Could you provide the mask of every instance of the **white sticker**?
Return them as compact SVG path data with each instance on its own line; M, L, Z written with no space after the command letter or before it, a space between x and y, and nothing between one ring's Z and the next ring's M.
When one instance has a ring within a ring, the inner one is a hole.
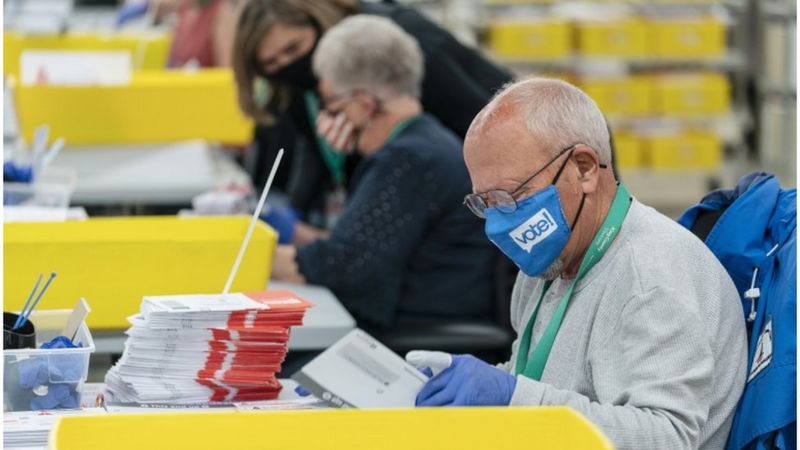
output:
M516 244L530 254L533 247L554 232L558 227L551 214L544 207L524 223L513 230L509 234Z
M753 361L747 381L748 383L753 379L771 363L773 351L772 318L769 318L759 337Z

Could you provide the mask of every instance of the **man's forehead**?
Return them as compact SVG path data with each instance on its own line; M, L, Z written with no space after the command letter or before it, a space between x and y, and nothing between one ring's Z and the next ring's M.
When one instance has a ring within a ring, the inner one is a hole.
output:
M473 125L466 137L464 145L465 157L468 161L474 159L484 160L488 159L499 162L505 161L514 164L526 161L531 162L540 159L541 148L535 136L529 132L522 118L517 115L504 115L496 114L489 118Z
M517 108L507 104L492 105L492 109L482 112L473 124L465 140L464 155L473 183L473 188L477 191L514 188L521 181L529 176L534 169L540 165L546 156L535 136L531 134Z

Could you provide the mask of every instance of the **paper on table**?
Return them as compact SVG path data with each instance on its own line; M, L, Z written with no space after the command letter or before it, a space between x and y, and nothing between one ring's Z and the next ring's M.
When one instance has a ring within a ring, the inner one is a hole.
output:
M21 84L26 85L42 84L47 85L70 85L74 86L93 85L125 85L131 82L132 67L131 56L129 52L121 51L64 51L42 50L25 50L20 57L20 66Z
M127 332L124 355L107 374L105 380L109 390L118 401L133 403L195 403L267 400L276 398L282 388L275 377L285 357L291 326L301 324L306 310L312 305L288 291L263 293L162 296L144 297L141 306L141 313L127 318L132 326Z
M91 309L85 299L81 298L74 308L67 321L61 334L67 337L71 340L73 340L80 326L87 316Z
M413 407L417 393L422 389L428 378L382 344L360 329L355 329L302 368L292 378L317 397L333 406L343 408L353 407L360 408Z
M172 296L144 297L142 305L142 311L147 319L150 314L163 312L185 314L190 313L227 312L245 309L268 309L269 307L259 302L255 301L240 293L236 293L223 296L219 294L176 295Z
M4 413L3 428L3 447L7 449L12 448L24 448L28 450L32 448L47 448L47 442L48 434L60 417L82 415L101 415L106 413L105 408L85 408L87 409L66 410L22 411Z

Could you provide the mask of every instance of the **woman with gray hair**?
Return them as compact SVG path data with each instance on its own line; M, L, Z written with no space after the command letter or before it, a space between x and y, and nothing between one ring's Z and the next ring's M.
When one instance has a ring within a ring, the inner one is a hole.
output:
M493 248L483 237L482 223L460 204L462 196L471 189L458 137L422 109L419 99L423 57L417 42L389 19L372 16L357 15L346 19L333 28L320 40L313 62L314 73L320 78L321 101L331 127L339 130L343 141L352 142L346 147L362 156L352 179L350 195L341 217L328 236L303 246L279 246L274 263L273 278L324 285L335 292L362 327L387 328L403 317L438 317L447 320L457 317L485 317L490 311Z
M264 182L268 165L260 161L271 161L278 148L285 147L290 150L291 166L289 180L283 180L292 207L304 214L307 220L322 227L332 222L328 219L342 195L348 186L357 157L346 158L315 131L320 108L316 77L311 68L311 57L321 38L339 21L356 14L365 14L387 18L411 35L421 50L423 72L419 88L422 108L439 119L444 126L463 138L472 119L500 87L512 79L509 72L494 65L474 50L463 45L450 34L413 9L401 5L347 0L249 0L241 14L235 40L233 64L241 106L244 112L259 121L254 150L249 156L256 185ZM296 235L291 223L280 227L282 242L304 243L303 232Z

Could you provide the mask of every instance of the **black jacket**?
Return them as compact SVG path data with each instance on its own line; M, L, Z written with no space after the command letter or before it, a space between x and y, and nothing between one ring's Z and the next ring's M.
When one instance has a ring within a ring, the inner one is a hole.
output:
M463 139L472 120L502 86L513 79L511 73L493 64L476 51L461 44L448 32L432 22L413 9L395 4L360 3L358 13L378 15L391 19L407 32L416 38L424 54L425 63L421 102L425 111L436 117L441 123ZM278 183L289 195L292 206L305 213L323 209L325 195L332 187L332 181L316 143L315 134L303 100L303 93L299 90L294 93L289 109L280 114L278 125L266 129L260 128L256 135L256 153L250 168L257 187L265 182L271 162L280 147L286 148L291 159L289 172L283 168L285 179ZM357 162L356 158L349 158L346 172L350 176Z

